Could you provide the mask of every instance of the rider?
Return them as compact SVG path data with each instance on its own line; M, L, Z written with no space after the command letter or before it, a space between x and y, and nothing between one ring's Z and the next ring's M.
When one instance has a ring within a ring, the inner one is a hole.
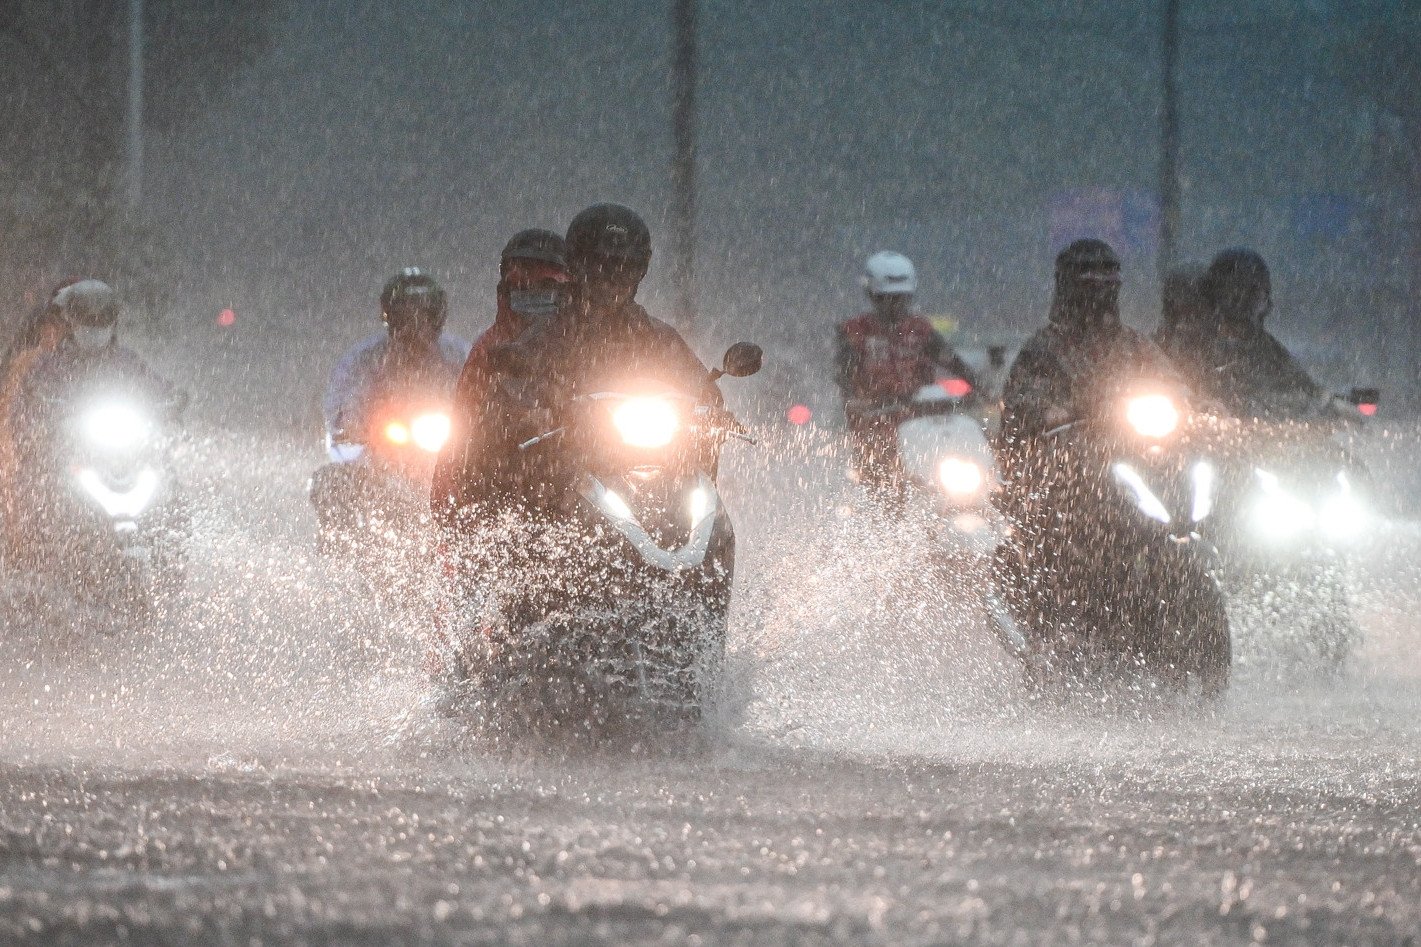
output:
M57 340L51 350L41 355L23 379L9 415L15 451L13 477L5 479L7 536L12 552L40 529L55 489L54 478L58 473L48 449L63 413L90 394L132 393L142 395L162 407L176 411L182 396L167 382L152 372L137 354L116 342L120 307L119 295L105 282L88 278L63 286L51 300L48 333Z
M484 410L493 382L492 352L518 339L535 322L553 317L566 300L571 278L567 265L564 237L547 230L529 229L515 234L503 249L500 259L500 278L496 291L496 320L474 343L456 385L451 414L451 435L435 469L431 491L431 509L436 518L442 525L453 526L457 512L476 500L466 471L485 430Z
M364 452L358 444L376 419L371 415L391 398L420 394L447 397L469 352L469 344L443 331L447 316L447 296L434 278L414 266L402 270L385 284L379 299L384 329L358 343L335 365L322 403L331 462L313 473L310 494L320 522L320 534L325 537L337 526L341 512L350 508L368 484L363 466L357 462Z
M1267 420L1305 420L1346 416L1329 392L1313 380L1284 346L1263 327L1272 307L1271 276L1262 256L1248 248L1231 248L1217 255L1199 281L1203 306L1200 330L1182 346L1173 344L1170 350L1185 349L1179 363L1192 387L1234 417Z
M707 369L673 327L650 316L634 299L651 260L651 237L645 222L633 211L618 204L596 204L580 212L571 222L566 236L567 262L573 280L564 302L551 318L534 320L516 342L493 349L487 396L477 436L466 441L463 469L455 491L441 491L436 498L436 515L446 516L450 492L464 505L496 498L534 505L540 497L561 492L554 470L540 460L541 452L519 450L520 443L547 431L552 409L596 384L634 377L690 389L708 405L719 406L723 400Z
M976 389L977 377L926 319L912 310L917 281L914 265L905 255L885 250L868 257L863 282L872 309L837 326L836 379L842 395L853 452L852 470L857 480L881 485L892 479L896 460L896 414L920 388L933 382L939 369L960 380L962 396Z
M70 279L58 285L43 306L36 309L25 319L0 358L0 480L7 480L15 475L14 410L16 401L31 371L45 355L59 347L70 335L69 326L58 303L62 292L80 280Z
M1004 390L1000 447L1006 482L1005 497L1011 513L1021 515L1026 499L1033 494L1034 474L1050 474L1037 465L1040 434L1086 415L1121 377L1145 375L1175 383L1178 379L1166 356L1149 340L1122 323L1119 312L1120 262L1112 248L1101 240L1083 239L1068 245L1055 260L1055 288L1047 324L1027 341L1014 363Z

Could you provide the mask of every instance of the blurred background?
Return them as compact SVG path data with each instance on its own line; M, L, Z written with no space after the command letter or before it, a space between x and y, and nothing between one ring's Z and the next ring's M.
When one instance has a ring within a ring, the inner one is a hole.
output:
M1054 251L1079 235L1106 237L1125 257L1127 319L1146 329L1158 320L1158 274L1166 259L1203 261L1227 244L1252 244L1273 263L1277 304L1272 328L1331 383L1385 385L1392 407L1421 402L1421 2L1413 0L1019 0L1011 4L917 0L622 0L483 2L456 0L5 0L0 5L0 88L7 120L0 128L0 310L11 324L65 274L92 273L117 281L152 340L188 339L187 351L241 363L285 357L300 406L315 400L329 359L375 326L378 286L398 267L418 263L447 282L457 328L470 335L491 320L497 252L510 234L529 225L560 229L585 204L614 199L644 212L658 245L644 300L653 312L681 320L707 357L740 335L764 341L784 387L826 374L831 324L859 309L861 259L874 249L900 249L919 264L922 306L961 344L1010 343L1044 320ZM678 304L671 265L681 207L673 183L676 102L695 130L694 307ZM677 64L694 79L695 99L677 98ZM1161 241L1161 202L1175 234Z

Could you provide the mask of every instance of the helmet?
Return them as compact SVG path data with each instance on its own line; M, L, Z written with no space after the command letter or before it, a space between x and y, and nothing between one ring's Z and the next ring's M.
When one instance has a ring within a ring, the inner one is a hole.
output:
M1120 260L1111 247L1099 239L1081 239L1070 244L1058 254L1055 264L1055 290L1050 313L1050 321L1075 331L1087 330L1103 325L1119 323L1119 291L1121 283Z
M1121 282L1119 257L1109 245L1103 241L1091 238L1074 241L1059 253L1055 262L1055 272L1058 285L1062 282L1112 282L1117 284Z
M433 278L416 267L409 267L402 270L388 281L381 292L380 302L383 321L392 335L416 334L437 336L444 326L447 316L447 298L444 291Z
M1236 247L1221 251L1210 264L1202 283L1203 294L1224 321L1261 326L1272 305L1270 273L1266 263L1258 253L1248 248Z
M500 273L506 271L508 263L512 260L533 260L551 264L563 269L567 267L567 246L562 236L547 230L534 228L521 231L513 236L503 248L500 258Z
M870 256L866 262L863 284L870 295L914 294L918 288L914 265L905 255L891 251L881 251Z
M647 271L652 254L650 231L641 217L625 206L603 202L587 208L576 215L569 226L566 238L568 262L571 268L587 273L596 270L604 273L619 272L639 280Z
M50 306L72 328L84 327L110 329L117 324L120 306L116 291L106 283L96 279L82 279L63 286L55 293Z

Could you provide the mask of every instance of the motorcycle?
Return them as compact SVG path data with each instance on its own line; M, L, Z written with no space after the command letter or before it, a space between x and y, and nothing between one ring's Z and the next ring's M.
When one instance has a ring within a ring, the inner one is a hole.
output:
M521 451L545 450L556 474L544 508L520 521L515 540L483 541L506 555L495 565L475 553L455 559L456 585L466 593L457 608L456 633L443 640L441 660L451 687L484 716L490 729L601 736L662 731L696 723L711 702L722 669L734 560L733 530L715 481L720 450L729 439L753 441L730 412L659 385L633 385L576 396L557 413L552 429L523 443ZM737 343L710 377L746 377L759 371L762 355L758 345Z
M60 434L53 442L54 453L33 489L42 498L31 511L34 541L23 548L18 565L50 584L58 582L79 600L98 608L122 624L141 629L152 623L159 600L181 590L186 572L190 516L185 496L172 471L173 426L183 407L181 399L168 404L154 404L151 399L132 395L84 399L75 405L57 404Z
M1219 512L1208 531L1226 566L1222 573L1230 601L1248 615L1250 625L1271 638L1292 639L1303 656L1327 672L1341 669L1360 634L1350 609L1347 581L1348 562L1370 533L1375 521L1368 473L1344 442L1306 424L1284 426L1239 422L1232 434L1233 449L1220 490ZM1374 414L1378 398L1374 389L1357 389L1347 398L1364 418Z
M951 561L980 559L991 555L1001 538L1003 525L991 498L1000 485L1000 478L982 419L968 412L970 388L964 389L962 380L950 378L919 388L905 410L900 411L896 431L900 471L906 483L908 501L927 508L934 526L933 547Z
M368 421L360 428L341 429L328 437L328 452L333 462L315 472L307 488L318 518L317 547L322 554L350 554L360 561L380 558L391 550L417 543L428 520L429 489L435 463L452 430L447 399L410 398L388 400L370 412Z
M1137 675L1175 695L1195 695L1204 700L1217 698L1227 690L1232 665L1232 639L1224 601L1217 579L1218 554L1204 536L1218 500L1219 470L1208 454L1208 437L1196 436L1179 398L1145 381L1124 387L1097 415L1061 424L1038 439L1039 452L1019 464L1035 464L1035 471L1012 471L1038 487L1013 510L1015 526L997 551L987 606L991 625L1004 649L1022 664L1027 685L1035 693L1080 682L1098 673Z

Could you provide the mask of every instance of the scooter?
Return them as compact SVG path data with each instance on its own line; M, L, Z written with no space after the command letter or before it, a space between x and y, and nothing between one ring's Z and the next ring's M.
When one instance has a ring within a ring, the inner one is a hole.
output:
M695 723L712 701L722 667L734 564L734 531L717 487L718 456L728 439L753 441L730 412L662 385L632 382L620 388L579 394L559 409L551 429L522 443L520 450L540 453L559 484L536 512L529 511L510 534L490 539L491 523L479 551L455 558L456 586L463 590L452 633L443 639L440 659L451 687L495 729L606 737L664 732ZM711 377L745 377L760 370L760 347L738 342ZM489 560L490 547L502 558Z

